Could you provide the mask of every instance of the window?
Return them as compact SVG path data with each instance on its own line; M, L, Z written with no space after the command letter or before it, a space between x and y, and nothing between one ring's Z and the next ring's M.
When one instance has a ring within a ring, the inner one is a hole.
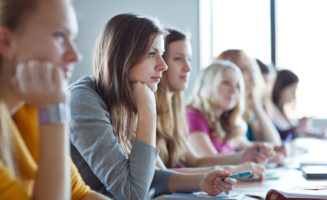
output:
M297 90L297 100L296 109L293 113L293 117L312 116L316 118L327 118L327 92L326 88L327 84L327 59L325 59L327 52L327 27L326 23L327 15L327 1L323 0L289 0L285 1L281 0L276 3L276 20L277 26L276 31L277 38L276 42L277 54L277 65L281 68L289 69L298 75L300 81Z
M213 17L213 56L215 57L219 55L222 51L233 48L242 49L246 51L248 55L258 58L267 63L270 63L271 50L270 39L270 0L213 0L213 11L212 9Z

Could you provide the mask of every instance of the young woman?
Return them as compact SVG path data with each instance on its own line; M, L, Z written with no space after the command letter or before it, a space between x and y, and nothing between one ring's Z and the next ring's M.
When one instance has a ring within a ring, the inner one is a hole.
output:
M154 93L162 76L162 72L168 69L161 56L164 51L163 31L155 21L145 17L129 14L121 14L112 18L106 25L96 44L93 67L94 77L85 77L72 85L70 89L72 93L71 107L72 121L71 126L72 156L84 179L92 188L105 193L110 193L119 199L145 199L150 187L155 189L155 196L164 193L179 191L192 191L202 189L211 195L215 195L223 191L228 193L236 181L228 178L221 182L220 177L229 176L229 172L221 171L191 175L176 174L170 171L155 169L158 152L156 148L156 105Z
M277 72L277 76L274 85L272 93L272 97L273 107L269 113L282 139L286 139L288 137L294 138L300 136L306 136L325 137L325 133L322 131L320 132L316 130L309 130L308 123L308 118L305 117L301 119L296 123L292 122L288 116L285 110L285 105L294 102L296 99L296 91L298 84L299 80L296 74L289 70L281 70Z
M246 105L246 109L244 115L244 119L246 120L248 128L246 133L247 137L250 141L264 141L273 143L278 145L282 143L278 133L267 114L258 98L255 93L255 91L257 84L257 74L255 69L250 59L244 51L236 49L232 49L222 52L217 58L217 60L227 60L231 61L237 65L241 71L243 75L245 85Z
M69 137L65 131L67 118L64 107L68 97L63 87L71 69L70 65L80 60L73 41L77 32L76 18L71 3L65 0L51 0L47 1L35 0L2 0L0 8L0 112L0 144L0 199L70 199L107 199L101 195L94 194L83 182L76 169L69 161ZM27 131L20 133L16 126L18 122L12 120L12 116L26 103L32 105L32 113L28 112L25 116L25 122L35 117L35 126L37 130L33 132ZM28 144L36 144L32 147Z
M255 156L251 155L251 151L243 152L239 154L231 155L220 155L199 157L194 151L194 148L185 141L185 137L188 132L187 121L186 123L183 100L183 92L186 88L191 68L190 65L190 60L192 55L190 42L186 35L177 30L167 29L168 34L165 39L165 51L164 58L168 66L168 70L163 73L162 81L159 84L158 90L156 94L157 106L157 145L160 150L160 156L162 163L158 162L157 165L161 168L175 168L174 170L189 173L194 173L213 170L217 164L234 164L244 161L240 158L245 155L249 161L253 160ZM217 166L225 169L234 173L241 171L250 170L256 173L262 174L264 170L262 167L253 163L247 163L237 166ZM196 167L211 166L213 167L199 168L176 168L181 164L187 167Z

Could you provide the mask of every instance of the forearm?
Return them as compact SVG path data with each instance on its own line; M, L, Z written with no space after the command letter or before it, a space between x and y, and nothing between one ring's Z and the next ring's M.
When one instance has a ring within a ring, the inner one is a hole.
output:
M242 161L242 157L241 153L237 152L235 153L228 154L230 153L222 154L218 154L214 156L203 157L199 158L195 165L192 167L202 167L206 166L223 165L234 164L238 164Z
M256 115L260 125L260 129L262 137L260 138L264 141L271 142L278 145L281 144L281 140L278 132L274 126L271 120L266 113L261 105L258 105L254 106L254 111Z
M202 177L203 179L203 174L190 175L182 174L173 174L170 178L168 183L168 187L169 193L178 192L190 192L200 190L200 184Z
M156 147L156 120L155 122L156 116L152 116L147 114L139 114L138 119L138 121L136 133L136 139L142 141L151 145L154 147Z
M82 198L82 200L110 200L112 199L101 194L94 192Z
M70 177L69 156L68 136L65 132L65 124L42 124L40 125L39 166L38 171L36 177L34 191L34 195L33 193L35 199L69 199L71 194L70 188Z
M214 170L214 166L210 167L206 167L190 168L178 168L168 169L173 171L175 172L187 174L191 174L195 175L196 174L200 174L212 171Z

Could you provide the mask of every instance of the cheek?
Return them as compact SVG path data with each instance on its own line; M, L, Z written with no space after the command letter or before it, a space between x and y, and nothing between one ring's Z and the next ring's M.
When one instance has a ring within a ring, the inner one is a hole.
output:
M37 60L49 62L56 64L62 63L64 54L64 52L63 48L59 46L52 43L43 43L39 43L39 42L28 46L30 47L26 48L22 48L18 51L17 52L17 57L19 61Z
M221 84L218 88L218 91L219 95L225 95L227 90L227 88L222 85Z

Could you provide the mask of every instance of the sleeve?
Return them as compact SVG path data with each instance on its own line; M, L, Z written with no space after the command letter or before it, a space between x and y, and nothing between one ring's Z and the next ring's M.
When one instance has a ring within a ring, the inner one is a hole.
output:
M163 194L167 194L168 192L168 182L171 175L175 173L175 172L168 170L156 168L153 180L151 184L150 194L152 189L154 193L153 197L156 197ZM152 199L152 197L150 195L148 199Z
M14 199L27 200L32 199L24 190L22 185L18 180L14 179L7 168L1 160L0 163L0 199Z
M105 189L119 199L145 199L154 175L156 158L158 157L159 150L144 142L136 140L133 145L128 159L123 152L113 132L113 128L110 121L110 116L103 101L93 89L85 87L76 87L71 89L71 99L70 103L71 109L71 142L79 152L94 174L102 183L107 188Z
M193 108L188 108L186 112L186 117L189 128L190 133L198 131L198 132L202 132L208 134L208 135L210 134L210 130L208 125L205 119L202 114L195 109Z
M73 200L77 200L81 199L86 196L93 192L92 191L87 185L86 186L80 175L76 167L73 163L74 162L70 161L71 173L71 177L72 197L71 199Z

